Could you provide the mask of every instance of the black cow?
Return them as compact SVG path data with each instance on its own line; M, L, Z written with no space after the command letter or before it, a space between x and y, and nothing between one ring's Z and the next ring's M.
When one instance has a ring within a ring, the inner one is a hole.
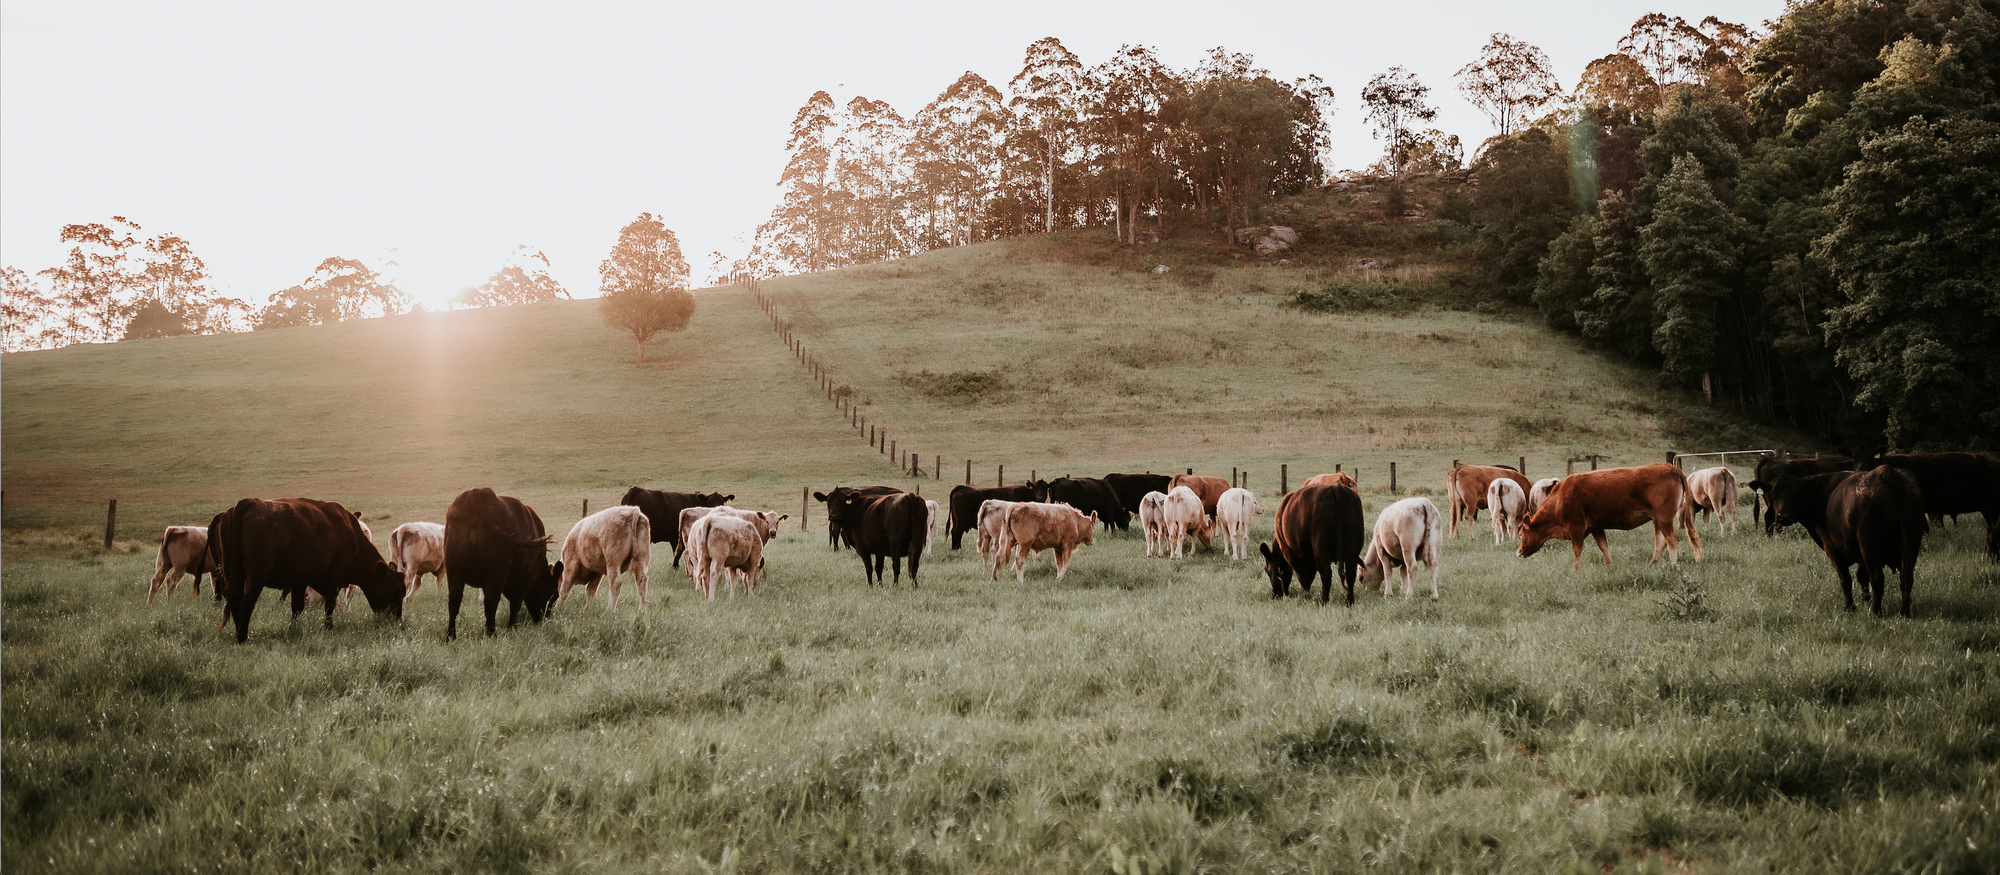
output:
M1039 482L1033 486L1044 492L1047 497L1037 500L1068 504L1086 515L1095 513L1107 531L1113 528L1127 531L1132 514L1123 504L1118 494L1107 481L1091 478L1077 478L1063 477L1053 481Z
M836 521L861 560L870 585L880 584L884 558L890 559L894 567L894 581L900 585L901 558L908 557L913 588L917 586L918 567L928 532L928 509L923 499L908 493L871 496L854 492L830 496L816 492L815 497L828 503L830 519Z
M1780 477L1788 476L1798 479L1832 472L1854 470L1855 460L1848 457L1833 457L1809 459L1794 459L1783 449L1774 454L1760 458L1753 473L1753 479L1746 485L1753 490L1753 517L1761 516L1767 536L1773 536L1782 525L1769 505L1769 498L1772 488Z
M486 634L494 636L496 611L502 595L509 601L509 629L515 625L524 601L533 622L540 623L551 610L558 595L563 563L547 563L547 547L550 539L537 512L514 497L497 495L491 488L483 487L462 491L448 508L445 526L445 563L449 573L447 640L455 639L457 619L465 587L482 589Z
M1859 564L1864 586L1864 598L1871 601L1873 613L1880 614L1886 585L1885 566L1898 568L1902 592L1902 616L1909 617L1914 567L1927 526L1924 514L1924 497L1915 477L1898 468L1887 466L1864 472L1835 472L1802 478L1781 477L1771 486L1772 504L1780 524L1798 523L1804 526L1835 566L1849 612L1855 610L1849 566Z
M1102 479L1108 483L1116 494L1121 505L1131 514L1137 514L1142 500L1145 494L1156 491L1163 494L1168 492L1171 480L1170 475L1109 473Z
M338 593L349 585L360 588L374 612L401 618L403 576L392 568L363 531L355 516L338 503L301 498L270 501L246 498L211 521L210 540L218 566L216 589L227 598L219 631L234 617L237 643L245 642L253 609L263 589L272 588L290 593L294 621L304 609L307 587L319 592L325 602L326 624L330 629Z
M693 507L717 507L733 500L734 496L713 492L705 494L661 491L632 486L621 500L621 505L638 507L645 514L651 527L651 543L667 542L673 545L672 565L678 567L685 548L680 539L679 519L682 510Z
M1355 582L1364 544L1363 508L1357 492L1343 485L1306 486L1284 497L1276 516L1273 543L1259 544L1275 599L1287 596L1292 576L1298 574L1304 594L1309 597L1315 575L1322 579L1322 604L1329 602L1336 564L1346 591L1346 603L1353 605Z
M1947 515L1981 513L1990 530L1996 520L2000 520L2000 457L1992 453L1965 453L1884 454L1879 452L1863 456L1857 464L1857 470L1865 471L1884 466L1893 467L1906 471L1914 477L1921 491L1925 512L1935 519ZM1998 558L1993 545L1989 543L1988 552Z
M986 500L993 499L1017 502L1025 502L1038 500L1031 487L1024 485L1009 487L982 488L960 485L953 488L948 497L948 531L953 551L961 548L963 534L976 528L979 509Z
M900 489L884 486L858 487L842 487L834 487L829 493L814 493L815 499L827 504L829 517L828 530L830 548L837 551L851 544L839 521L838 515L834 513L835 507L849 495L859 495L873 497L903 493Z

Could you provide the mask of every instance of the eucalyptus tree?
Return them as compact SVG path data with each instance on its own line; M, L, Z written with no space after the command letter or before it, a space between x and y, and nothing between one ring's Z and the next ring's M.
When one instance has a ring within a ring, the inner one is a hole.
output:
M1378 139L1386 139L1389 168L1392 173L1400 173L1413 136L1412 130L1416 123L1433 121L1438 111L1427 103L1429 89L1414 74L1400 66L1394 66L1372 78L1362 92L1363 103L1367 108L1367 117L1376 129L1374 135Z
M1056 181L1059 167L1067 160L1079 135L1087 91L1088 69L1053 36L1038 40L1027 48L1022 68L1007 85L1013 95L1008 104L1017 126L1033 153L1040 176L1044 233L1055 230Z
M1500 137L1506 137L1517 129L1525 116L1554 101L1561 94L1561 87L1549 69L1550 61L1541 49L1504 33L1494 33L1481 51L1478 59L1461 68L1456 75L1459 91L1494 123Z

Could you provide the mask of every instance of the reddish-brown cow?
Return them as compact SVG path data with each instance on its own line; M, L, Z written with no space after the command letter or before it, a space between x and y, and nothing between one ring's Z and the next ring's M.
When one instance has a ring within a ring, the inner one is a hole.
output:
M1655 528L1655 547L1651 562L1656 562L1664 549L1674 564L1678 565L1677 523L1686 527L1695 560L1703 558L1703 547L1694 525L1693 506L1685 474L1676 466L1657 462L1651 465L1579 473L1564 479L1519 529L1521 541L1516 555L1526 558L1533 555L1549 540L1570 540L1574 549L1573 570L1579 570L1584 537L1593 537L1610 566L1606 530L1629 530L1651 521Z
M1477 511L1488 507L1488 493L1492 480L1500 478L1510 479L1518 483L1524 496L1534 484L1518 471L1510 467L1492 466L1457 465L1447 474L1447 487L1450 536L1456 538L1460 519L1477 522Z

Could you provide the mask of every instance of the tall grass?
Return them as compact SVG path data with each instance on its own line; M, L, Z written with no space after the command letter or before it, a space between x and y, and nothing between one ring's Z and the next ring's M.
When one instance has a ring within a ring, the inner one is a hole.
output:
M1658 854L1712 871L1813 871L1868 860L1887 871L1991 871L2000 739L2000 651L1989 628L2000 581L1970 524L1936 533L1920 571L1915 621L1843 613L1815 548L1797 536L1712 538L1706 563L1649 567L1644 535L1614 535L1614 565L1571 573L1563 554L1523 560L1477 536L1447 546L1442 603L1365 593L1353 608L1270 598L1259 568L1206 551L1182 562L1146 558L1136 533L1101 534L1060 583L1043 557L1024 584L986 580L973 556L941 550L928 558L920 588L865 588L853 555L830 553L818 536L782 534L757 597L704 601L658 561L650 613L568 609L547 623L445 644L442 599L426 590L398 624L343 607L332 630L263 610L243 647L215 635L213 605L190 597L144 608L145 556L109 554L93 565L58 559L10 562L0 596L7 864L25 871L645 868L1180 871L1318 869L1555 871L1570 865L1629 867ZM1690 578L1704 586L1711 613L1690 621L1658 603Z

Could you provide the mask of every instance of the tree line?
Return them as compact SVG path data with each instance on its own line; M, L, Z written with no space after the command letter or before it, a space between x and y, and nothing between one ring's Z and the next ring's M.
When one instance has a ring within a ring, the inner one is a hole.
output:
M91 343L320 324L411 312L422 307L383 274L396 265L388 260L371 265L357 258L334 256L323 259L304 281L273 293L261 308L217 290L207 266L188 241L169 232L145 238L140 224L118 215L106 222L64 225L59 239L71 247L61 264L32 274L10 265L0 270L0 351L12 352ZM484 284L459 290L449 303L452 308L494 306L568 298L568 293L550 274L547 256L525 245L518 247Z
M1478 263L1500 295L1538 307L1550 325L1657 368L1664 383L1842 444L1883 441L1901 448L1994 448L2000 439L2000 151L2000 4L1990 0L1823 2L1795 3L1763 38L1712 18L1698 25L1656 14L1641 18L1614 53L1591 63L1566 104L1485 149L1475 165L1481 190L1472 208Z

